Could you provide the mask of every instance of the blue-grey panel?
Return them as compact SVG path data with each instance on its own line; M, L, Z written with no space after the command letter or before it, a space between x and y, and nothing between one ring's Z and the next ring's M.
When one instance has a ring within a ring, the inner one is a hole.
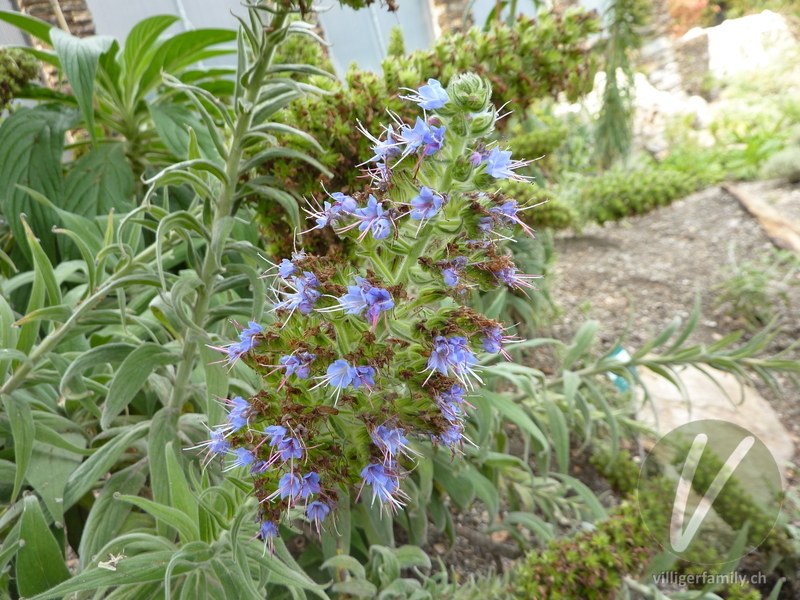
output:
M352 62L356 62L360 69L381 72L381 61L385 57L391 28L397 24L402 28L406 49L411 51L430 47L434 40L433 21L428 0L403 0L400 4L399 10L393 13L373 5L368 8L357 11L336 4L331 10L320 14L320 23L327 39L332 45L329 50L332 61L338 75L342 76Z
M16 28L4 22L0 22L0 46L15 46L28 45L24 35ZM0 10L10 11L12 10L16 10L12 4L11 0L0 0Z

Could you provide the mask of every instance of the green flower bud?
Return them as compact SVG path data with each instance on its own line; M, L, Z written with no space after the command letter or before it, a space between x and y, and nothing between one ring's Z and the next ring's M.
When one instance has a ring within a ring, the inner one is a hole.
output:
M473 73L467 73L453 79L448 86L447 91L449 97L454 106L465 112L472 113L480 113L489 109L491 98L491 84L485 79Z
M496 119L496 109L492 105L489 110L473 116L470 125L470 130L473 137L483 137L489 135L494 130L494 126Z
M474 168L470 161L466 158L458 157L452 167L452 175L454 180L460 182L467 182L471 176Z

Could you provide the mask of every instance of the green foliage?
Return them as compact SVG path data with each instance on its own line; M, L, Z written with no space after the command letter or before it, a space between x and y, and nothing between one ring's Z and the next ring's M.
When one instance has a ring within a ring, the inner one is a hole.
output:
M654 553L653 546L646 533L640 525L640 516L633 504L626 502L606 520L598 524L594 530L569 538L554 541L542 552L530 552L518 572L515 584L519 596L555 600L571 600L575 598L584 598L588 600L612 600L616 599L625 577L637 577L643 573Z
M501 187L502 192L506 197L516 199L520 205L532 207L541 203L542 204L523 213L522 217L525 223L535 229L540 228L554 230L566 229L579 226L580 222L577 210L559 197L556 190L526 183L511 181L504 181Z
M645 213L688 195L699 187L699 180L671 168L656 165L632 169L616 168L603 172L595 177L585 177L572 183L573 192L577 197L578 208L584 219L601 223L619 220L629 216Z
M615 160L627 157L629 153L632 139L632 102L633 72L630 53L642 44L641 29L646 22L650 4L641 0L613 0L606 9L605 18L609 21L606 30L608 36L604 43L605 64L604 62L605 82L602 107L598 116L596 130L596 150L603 168L609 168ZM624 80L620 83L620 74Z
M0 113L6 109L11 101L16 98L26 84L38 76L38 66L35 59L23 51L18 49L0 47Z
M135 26L125 50L103 38L74 39L24 15L5 13L1 16L57 48L44 58L63 65L75 96L65 97L28 89L29 93L58 101L16 111L2 123L3 215L33 269L2 254L4 269L0 282L0 429L3 433L0 498L7 506L0 519L1 557L0 597L24 595L39 600L91 593L93 598L201 598L326 597L322 587L303 574L282 542L270 556L249 542L257 506L245 496L246 482L221 477L219 465L201 465L198 456L181 450L206 439L203 413L216 420L221 409L213 395L250 389L251 372L236 368L229 378L204 350L221 336L225 319L246 319L262 311L265 299L253 212L241 200L257 192L298 211L296 201L271 180L252 176L256 157L303 154L277 147L269 131L304 133L269 121L277 110L313 88L288 82L275 73L297 74L303 67L275 62L276 48L289 36L315 37L305 23L289 20L287 12L250 9L250 22L238 32L196 31L157 41L173 17L152 17ZM148 181L141 207L133 201L132 138L105 140L122 131L126 117L136 120L143 147L155 149L146 170L163 165ZM220 71L186 73L189 65L219 52L208 48L223 39L237 39L241 52L238 75L228 81ZM81 123L95 138L88 151L61 173L65 131ZM80 554L76 573L70 574L62 559L66 541ZM207 90L219 82L238 101L225 105ZM113 103L124 96L135 103L134 116Z
M732 243L729 247L729 264L727 271L730 276L723 281L711 287L716 294L715 307L727 306L727 313L734 318L741 318L752 328L763 326L772 320L775 313L774 306L775 300L779 298L788 304L787 286L792 277L800 267L800 262L792 251L773 250L763 253L756 259L737 261L735 254L735 247Z
M357 164L370 157L371 142L357 130L359 120L368 131L377 132L380 124L389 124L388 110L407 120L412 116L407 105L399 99L403 88L415 88L430 78L436 78L445 86L456 73L471 70L487 77L492 83L494 105L521 111L536 99L565 93L573 100L591 88L594 72L593 57L585 45L586 38L597 30L597 18L592 14L570 10L565 13L541 13L538 20L522 17L511 26L503 22L494 23L489 32L473 29L466 33L448 33L438 39L432 49L417 51L408 56L391 55L383 62L383 76L351 69L347 74L345 84L330 86L331 95L305 99L284 111L281 118L287 123L309 123L309 131L325 150L318 158L335 175L323 182L330 189L352 192L359 187ZM285 161L266 166L284 181L293 181L302 195L319 197L323 194L319 174L298 161ZM398 52L402 41L398 33L393 33L392 52ZM300 140L292 140L293 147L310 150L310 145Z

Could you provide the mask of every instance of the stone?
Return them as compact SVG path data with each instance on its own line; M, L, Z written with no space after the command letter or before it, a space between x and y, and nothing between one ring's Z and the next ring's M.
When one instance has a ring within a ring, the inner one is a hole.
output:
M785 18L779 14L766 10L759 14L723 21L720 25L704 29L695 28L686 33L676 45L676 52L682 57L683 69L690 73L688 79L696 86L701 75L719 80L726 80L739 73L766 68L778 61L785 60L787 54L796 53L800 46L794 37ZM707 69L703 66L707 46ZM688 88L692 94L700 91Z
M645 368L638 367L638 375L652 398L652 402L643 403L644 394L640 393L639 402L643 404L637 413L637 419L650 425L659 436L689 422L711 419L731 422L750 431L763 441L774 457L785 481L787 464L794 460L795 450L791 436L781 421L781 417L768 402L750 385L740 386L739 380L732 374L711 368L705 367L705 371L713 376L716 384L705 374L695 367L688 366L676 369L690 402L686 401L679 390L666 379Z

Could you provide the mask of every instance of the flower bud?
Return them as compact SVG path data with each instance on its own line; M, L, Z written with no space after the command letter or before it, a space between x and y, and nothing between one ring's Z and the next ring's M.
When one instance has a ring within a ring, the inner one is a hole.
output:
M453 79L448 86L447 91L449 97L454 106L465 112L472 113L478 113L486 111L490 107L491 93L491 84L485 79L480 76L473 73L466 73Z
M470 130L473 137L483 137L488 135L493 131L496 118L496 109L492 105L489 110L472 116L470 126Z
M460 156L453 165L452 170L453 179L459 182L467 182L472 174L474 168L469 159Z

